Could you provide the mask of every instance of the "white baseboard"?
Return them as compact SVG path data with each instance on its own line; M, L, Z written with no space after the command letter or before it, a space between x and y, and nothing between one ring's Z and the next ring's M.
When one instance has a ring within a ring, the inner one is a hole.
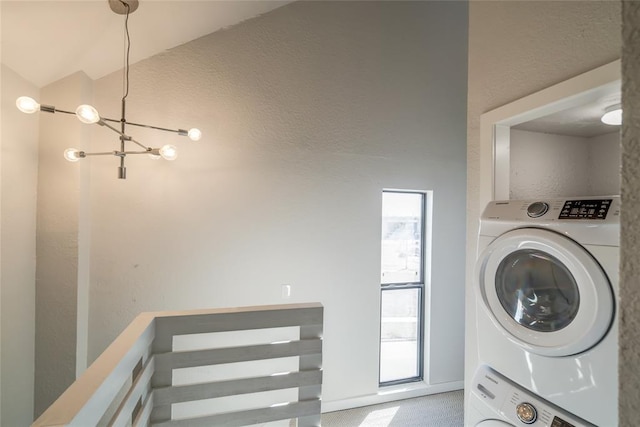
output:
M464 381L457 381L431 385L422 382L405 384L381 388L379 389L378 393L374 394L345 399L330 401L322 401L322 413L331 412L365 406L384 403L399 400L417 397L463 389L464 385Z

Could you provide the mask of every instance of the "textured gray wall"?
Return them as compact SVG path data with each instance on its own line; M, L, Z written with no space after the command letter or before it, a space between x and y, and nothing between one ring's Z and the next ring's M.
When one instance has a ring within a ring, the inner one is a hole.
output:
M640 415L640 341L640 1L624 1L623 6L623 36L622 75L623 105L622 156L623 162L622 175L621 250L620 301L621 305L620 338L620 393L620 426L627 427L637 426Z

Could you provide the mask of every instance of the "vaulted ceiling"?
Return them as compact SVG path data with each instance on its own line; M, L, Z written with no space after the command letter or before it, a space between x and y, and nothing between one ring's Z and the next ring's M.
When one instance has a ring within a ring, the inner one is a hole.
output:
M1 58L3 63L37 86L41 87L82 69L93 80L124 67L124 16L113 13L107 0L72 0L68 1L48 0L1 0L0 5L1 29ZM262 14L286 4L291 1L211 0L188 1L184 0L140 0L138 9L128 17L131 40L131 64L138 61L218 30Z
M37 86L42 87L77 71L83 71L93 80L124 67L124 16L113 13L107 0L0 0L1 36L1 58L3 63ZM129 27L131 39L131 64L197 38L270 11L292 1L285 0L140 0L138 9L129 17ZM517 126L525 130L580 136L591 136L616 130L599 123L600 112L611 103L602 102L597 105L588 105Z

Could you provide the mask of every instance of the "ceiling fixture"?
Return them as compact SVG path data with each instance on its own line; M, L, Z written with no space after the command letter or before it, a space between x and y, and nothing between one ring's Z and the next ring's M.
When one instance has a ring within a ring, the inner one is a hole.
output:
M601 118L602 122L608 125L622 125L622 110L620 104L619 104L608 107L605 111L605 114Z
M126 170L124 163L127 155L146 154L155 159L163 158L167 160L175 160L177 156L177 148L172 145L165 145L160 148L147 147L126 133L126 125L176 133L181 136L187 136L194 141L198 141L202 135L200 129L194 128L189 130L179 129L171 129L126 121L125 117L126 107L126 101L129 91L129 53L131 45L128 26L128 18L138 7L138 0L108 0L111 10L117 14L125 16L124 24L126 40L125 59L123 74L123 96L121 102L121 119L119 120L101 117L96 109L90 105L81 105L73 112L59 109L49 105L39 104L33 99L25 96L17 98L16 105L20 111L31 114L38 111L53 113L75 114L81 122L89 124L97 124L113 131L119 135L120 143L120 150L101 152L86 152L73 148L65 149L64 158L71 162L76 162L81 159L89 156L112 155L120 158L120 165L118 169L118 178L126 180ZM126 143L131 142L137 145L141 150L127 150ZM120 123L120 129L109 124L108 122Z

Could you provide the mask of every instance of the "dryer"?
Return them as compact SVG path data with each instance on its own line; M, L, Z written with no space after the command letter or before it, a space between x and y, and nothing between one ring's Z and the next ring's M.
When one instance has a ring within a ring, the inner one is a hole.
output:
M470 318L467 324L467 370L472 378L476 370L487 366L540 398L587 422L604 427L617 426L617 303L618 285L620 200L617 196L591 198L572 198L519 201L495 201L488 204L481 218L478 245L479 254L473 274ZM471 378L466 378L467 400L470 401Z

